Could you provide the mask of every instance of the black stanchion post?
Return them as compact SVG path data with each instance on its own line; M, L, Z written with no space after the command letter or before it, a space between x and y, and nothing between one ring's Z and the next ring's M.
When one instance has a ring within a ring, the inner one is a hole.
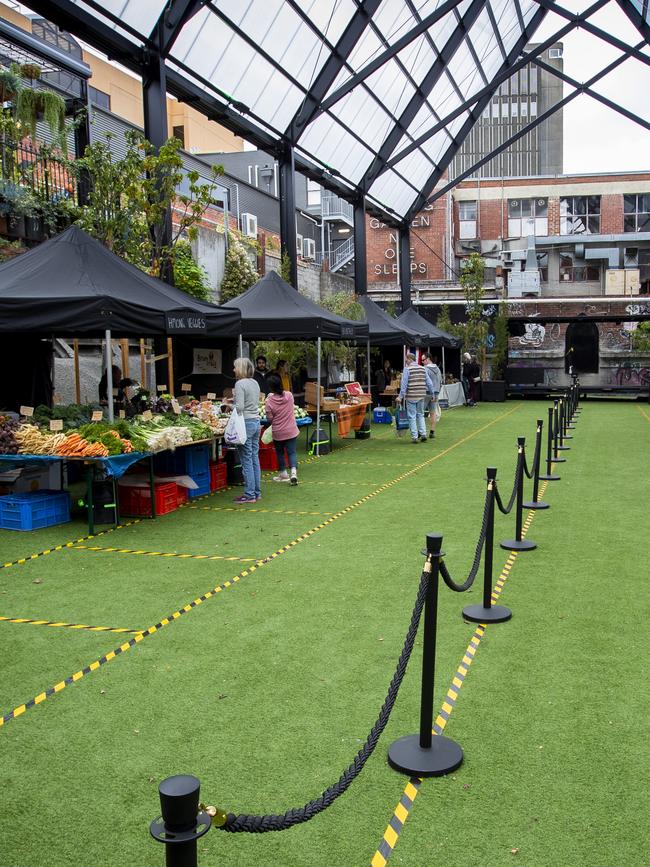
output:
M538 499L540 474L539 473L541 457L541 446L543 426L543 419L537 419L535 454L535 461L533 469L533 496L531 501L523 503L524 509L533 509L540 510L549 508L549 504Z
M556 480L560 480L561 477L552 473L553 451L553 407L548 407L548 419L547 442L546 473L539 476L540 479L548 481Z
M560 456L559 455L559 401L554 399L553 416L553 429L554 451L554 462L557 463L566 462L566 459Z
M569 428L573 429L573 427L570 423L571 419L571 407L570 390L568 390L564 400L565 407L563 423L563 439L573 439L572 435L568 434L567 432Z
M484 555L484 573L483 604L466 606L463 610L462 614L465 620L481 623L492 623L505 622L513 616L510 609L504 606L492 605L493 579L493 550L494 534L495 484L497 469L493 467L487 467L487 488L490 499L488 509L488 519L486 531Z
M428 534L426 542L427 560L424 569L430 572L424 611L422 681L421 695L420 734L407 735L393 742L388 751L388 761L393 768L413 776L427 777L444 775L458 768L463 760L463 751L456 742L441 735L432 736L433 718L433 701L437 620L437 605L442 538L441 534Z
M208 813L199 811L200 780L190 775L177 775L166 779L158 786L161 805L161 815L150 824L150 832L154 839L165 844L166 850L166 867L197 867L197 840L211 829L211 818Z
M559 398L558 417L558 428L559 442L557 449L561 451L566 450L570 450L570 447L564 444L565 434L565 398Z
M538 546L533 541L523 538L522 534L523 514L523 465L519 475L516 498L516 535L515 539L505 540L500 543L501 547L507 550L514 550L518 551L533 550ZM525 446L525 437L518 437L518 464L523 458L523 454Z

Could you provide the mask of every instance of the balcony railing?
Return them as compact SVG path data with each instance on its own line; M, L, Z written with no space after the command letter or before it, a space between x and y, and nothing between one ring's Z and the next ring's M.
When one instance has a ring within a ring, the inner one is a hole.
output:
M350 261L354 256L354 238L349 238L339 246L324 252L318 252L316 255L316 263L322 266L324 260L328 261L330 271L334 272L338 270Z
M321 197L321 213L324 219L339 219L353 225L354 219L354 209L353 205L336 195L323 190Z

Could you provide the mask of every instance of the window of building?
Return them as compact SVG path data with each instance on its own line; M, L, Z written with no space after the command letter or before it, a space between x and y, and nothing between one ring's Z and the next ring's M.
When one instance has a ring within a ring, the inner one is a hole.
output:
M473 239L477 237L477 201L463 201L459 203L459 235L460 239Z
M548 253L539 253L536 255L537 263L540 273L540 282L548 282Z
M181 147L184 148L185 146L185 142L184 125L179 125L172 128L172 134L174 138L178 139L181 143Z
M536 117L537 115L537 100L535 99L531 99L530 104L530 116L532 117Z
M558 59L563 56L563 52L562 48L557 47L553 48L550 48L548 53L549 59Z
M624 232L650 232L650 194L630 194L624 196Z
M317 182L307 179L307 202L308 206L320 206L321 202L321 187Z
M522 117L527 117L528 113L528 105L526 101L522 101L520 107L520 113Z
M111 105L110 95L89 85L88 90L89 101L94 105L110 111Z
M567 252L561 254L560 261L560 282L591 282L600 280L600 268L598 265L588 264L583 260L578 260L573 253Z
M524 199L514 199L508 201L508 237L523 237L531 235L539 235L543 236L548 234L548 198L528 198Z
M575 197L563 197L560 201L560 231L562 235L581 234L596 234L600 232L600 196L577 196Z

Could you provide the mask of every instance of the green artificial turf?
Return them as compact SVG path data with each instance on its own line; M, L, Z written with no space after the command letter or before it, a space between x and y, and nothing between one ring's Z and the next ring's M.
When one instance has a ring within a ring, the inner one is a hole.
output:
M264 557L315 529L295 546L0 729L4 805L0 836L3 865L160 865L164 849L148 837L148 823L158 812L157 783L173 773L196 773L205 800L233 812L283 812L315 797L338 777L360 747L377 716L403 643L423 563L421 551L427 532L443 532L447 564L455 579L463 581L472 560L483 511L486 466L496 465L504 500L512 487L518 434L531 438L544 404L521 402L445 412L435 440L414 447L387 427L374 425L370 441L351 441L320 460L302 464L297 488L264 480L260 511L232 510L233 491L221 492L153 522L147 520L83 544L151 551ZM650 411L629 403L585 405L558 482L550 482L544 496L552 508L536 514L527 535L540 547L517 556L499 601L515 612L511 622L487 627L444 733L462 743L466 762L453 776L423 782L389 863L419 866L442 860L449 865L637 865L647 858L642 816L648 814L648 693L642 615L649 608L644 551L649 487L647 469ZM246 569L249 564L69 549L0 572L0 615L144 629ZM391 741L419 727L420 638L395 708L375 753L348 792L315 820L279 834L253 835L212 832L199 842L200 864L257 865L369 865L407 781L386 766L386 750ZM3 665L0 677L0 711L3 715L129 640L130 636L0 622ZM481 573L471 592L461 595L440 589L435 701L436 714L475 627L462 622L461 607L481 599ZM0 532L2 562L85 534L69 525L32 534ZM514 535L514 516L496 518L495 540ZM495 547L495 580L508 554Z

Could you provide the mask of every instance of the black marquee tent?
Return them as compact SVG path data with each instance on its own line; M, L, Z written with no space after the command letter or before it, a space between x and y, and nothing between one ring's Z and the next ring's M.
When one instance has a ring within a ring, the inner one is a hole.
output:
M421 335L423 342L430 347L457 348L461 345L461 341L429 322L417 312L413 307L409 307L395 320L400 324L407 327Z
M393 317L376 304L368 295L358 296L358 301L363 308L369 328L369 340L371 345L379 346L415 345L421 342L421 334L404 324L400 323Z
M151 336L181 334L200 334L210 337L235 337L240 331L240 317L236 309L227 310L198 300L129 264L77 227L73 226L26 253L0 266L0 333L32 333L66 335L102 335L109 329L114 336Z
M324 309L297 291L282 279L275 271L271 271L245 292L224 304L223 309L241 311L241 336L254 340L305 340L321 338L328 340L366 340L368 336L368 326L365 322L346 319Z

